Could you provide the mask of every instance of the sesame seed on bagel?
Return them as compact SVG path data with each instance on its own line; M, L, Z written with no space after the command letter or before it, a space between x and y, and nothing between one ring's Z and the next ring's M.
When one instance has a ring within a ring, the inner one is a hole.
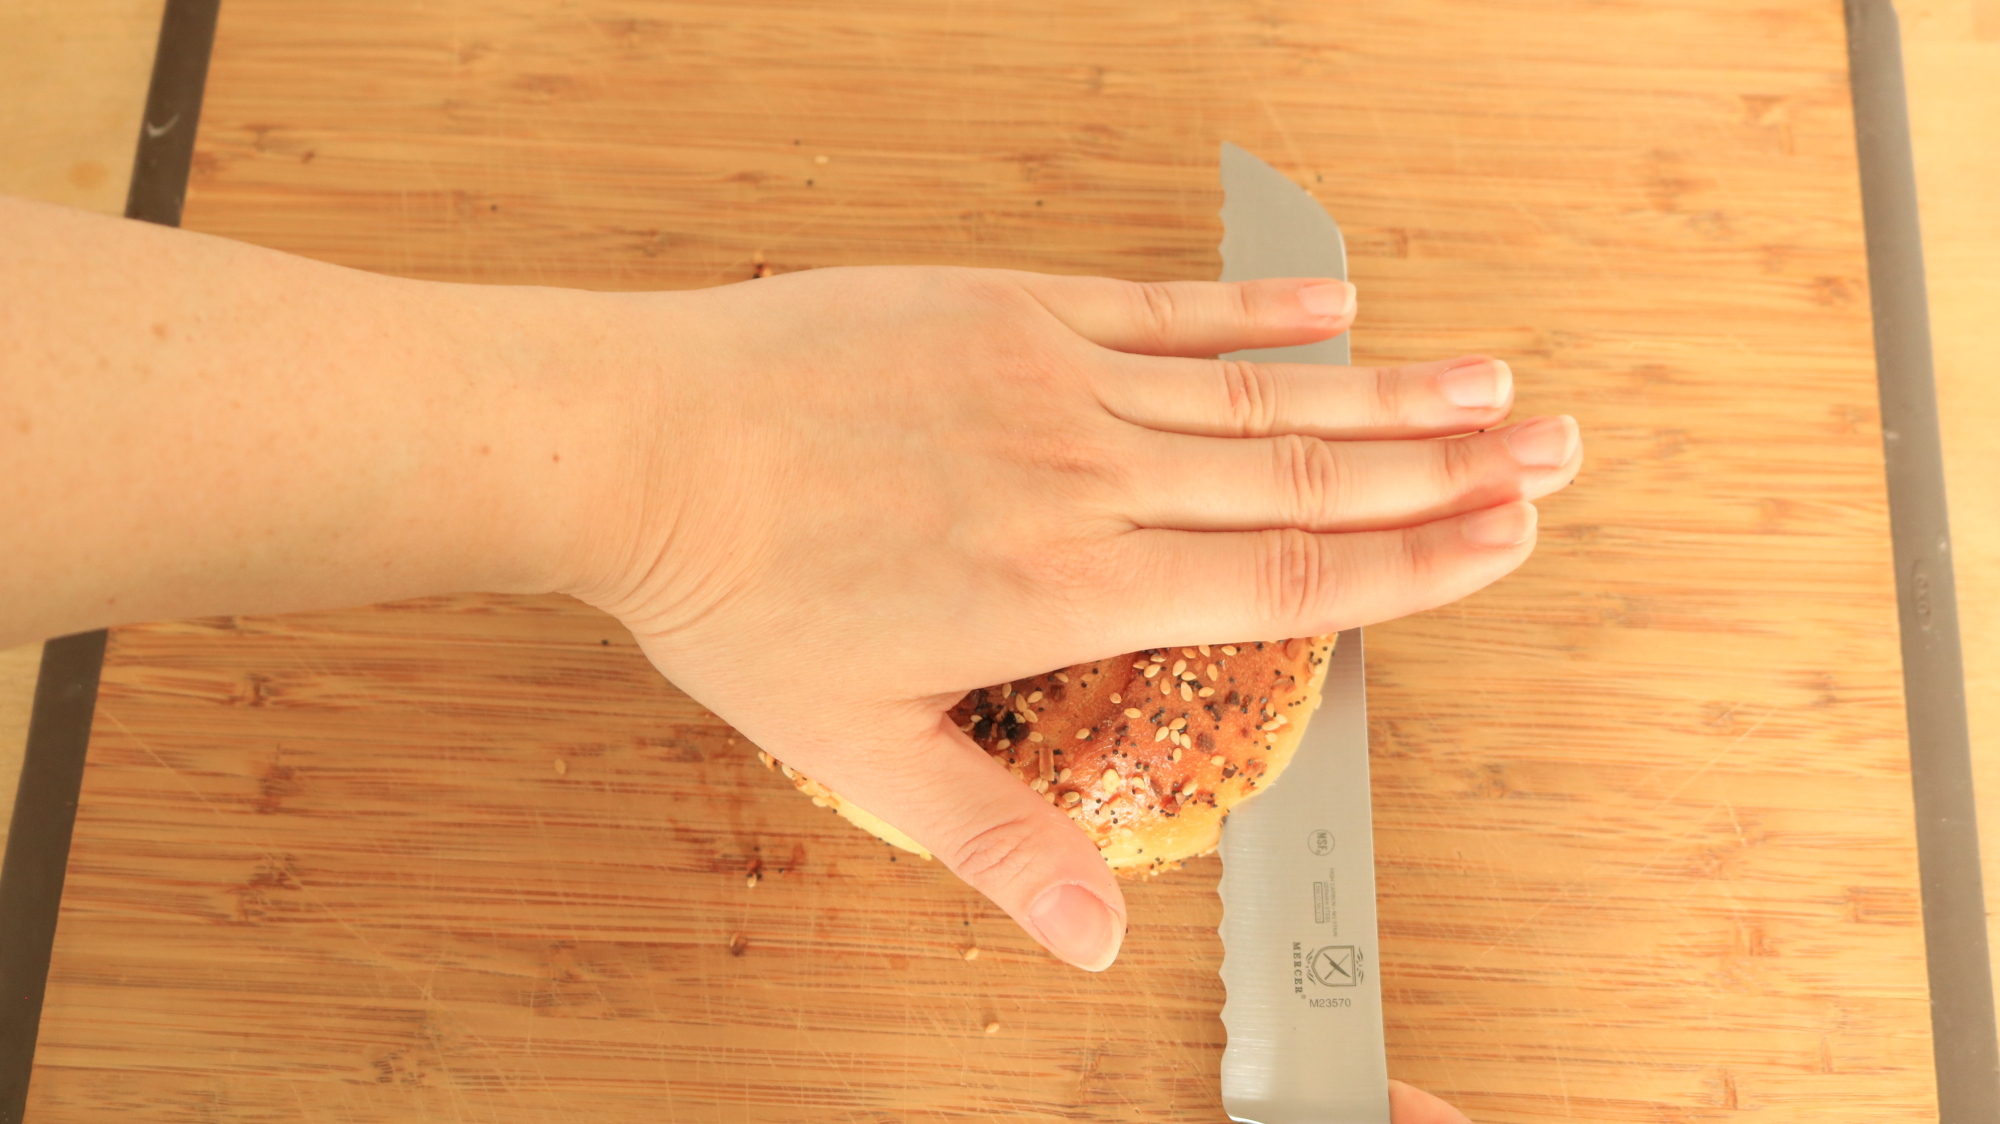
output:
M1021 781L1063 811L1092 837L1109 866L1123 876L1140 877L1175 868L1184 860L1214 851L1228 810L1276 780L1295 750L1319 698L1335 636L1155 649L1073 666L1033 678L970 691L951 711L951 720ZM930 857L906 835L801 773L784 766L784 773L802 792L894 846Z

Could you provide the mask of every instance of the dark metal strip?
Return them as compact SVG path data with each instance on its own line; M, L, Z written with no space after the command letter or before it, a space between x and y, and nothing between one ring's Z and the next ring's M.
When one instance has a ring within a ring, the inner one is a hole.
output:
M2000 1124L2000 1068L1961 654L1918 208L1898 19L1891 0L1846 0L1850 70L1864 214L1897 590L1940 1120L1944 1124Z
M27 747L0 877L0 1124L19 1124L23 1116L71 838L107 633L102 630L49 641L44 647L35 694Z
M125 217L178 227L186 191L220 0L167 0L129 190Z
M0 875L0 1124L22 1124L107 634L99 631L49 641L43 649L23 767ZM171 226L179 225L220 0L166 0L126 208L126 217Z

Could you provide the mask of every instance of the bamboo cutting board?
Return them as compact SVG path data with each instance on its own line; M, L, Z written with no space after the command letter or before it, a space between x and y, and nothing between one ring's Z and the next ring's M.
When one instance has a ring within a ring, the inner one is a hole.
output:
M1515 362L1522 410L1575 412L1591 445L1582 481L1544 506L1542 550L1519 575L1462 604L1370 632L1384 983L1392 1071L1490 1121L1906 1121L1934 1116L1920 921L1858 203L1839 4L1300 2L931 4L229 0L216 45L186 225L360 267L418 277L617 288L709 286L778 271L867 262L934 262L1168 278L1215 276L1218 141L1242 142L1314 192L1349 232L1363 363L1489 350ZM1119 966L1096 978L1057 966L939 868L893 855L790 792L729 730L650 671L615 624L568 601L467 596L309 616L189 622L120 630L108 656L30 1102L30 1121L897 1121L977 1118L1220 1121L1213 861L1130 891L1134 927Z

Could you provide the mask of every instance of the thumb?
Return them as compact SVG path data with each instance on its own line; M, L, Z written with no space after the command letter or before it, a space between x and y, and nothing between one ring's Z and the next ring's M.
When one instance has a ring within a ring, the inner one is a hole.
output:
M1087 971L1103 971L1115 961L1126 927L1126 909L1116 879L1086 832L981 749L941 714L933 731L909 747L907 760L874 758L866 774L829 782L844 796L909 835L967 883L989 898L1054 955Z

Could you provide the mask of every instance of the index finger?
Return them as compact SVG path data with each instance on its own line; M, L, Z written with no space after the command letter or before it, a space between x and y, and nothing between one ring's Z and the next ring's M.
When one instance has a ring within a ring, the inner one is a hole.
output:
M1237 282L1130 282L1108 278L1024 273L1016 275L1022 288L1060 321L1088 340L1112 350L1156 356L1211 356L1234 350L1298 345L1328 338L1348 329L1356 310L1355 287L1341 279L1288 278Z

